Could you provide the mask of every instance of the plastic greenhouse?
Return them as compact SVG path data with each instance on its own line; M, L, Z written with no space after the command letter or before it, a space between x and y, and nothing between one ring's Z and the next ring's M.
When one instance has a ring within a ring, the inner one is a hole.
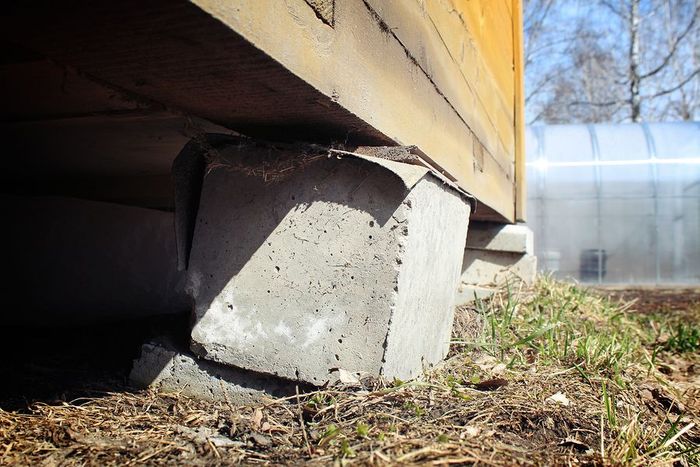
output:
M528 224L535 233L535 247L540 270L550 272L560 278L571 278L588 283L619 284L683 284L700 282L700 122L676 123L572 125L533 126L527 129L526 139L528 164Z

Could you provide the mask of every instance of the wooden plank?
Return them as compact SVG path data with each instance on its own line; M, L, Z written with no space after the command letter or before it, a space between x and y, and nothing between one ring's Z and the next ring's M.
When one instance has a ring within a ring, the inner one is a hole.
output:
M79 0L72 2L74 8L68 8L62 3L48 1L17 5L7 14L0 17L0 33L7 42L20 43L63 65L69 65L89 77L107 83L138 101L154 102L177 112L199 116L251 135L267 138L289 138L343 141L351 137L367 144L390 144L391 139L317 91L256 48L233 31L186 0L154 0L146 4L135 0L115 2L92 2ZM305 4L315 22L322 24L309 5Z
M67 67L60 67L46 59L39 58L34 60L15 63L5 63L0 65L0 77L3 106L0 118L4 121L23 121L45 119L64 118L70 116L92 114L119 114L147 110L150 106L144 103L127 99L118 92L94 82Z
M169 173L174 158L182 148L195 134L184 116L165 112L160 114L149 112L131 112L116 114L88 114L81 116L54 116L49 119L30 119L0 124L0 135L4 144L3 156L0 160L0 169L6 174L11 173L13 177L53 176L57 177L70 176L95 177L160 175Z
M305 0L312 8L316 13L317 17L323 21L330 26L334 26L335 21L334 20L335 0Z
M450 0L456 10L464 21L467 29L475 39L481 54L493 76L499 83L498 87L512 96L514 76L513 69L513 29L512 16L508 4L511 0Z
M289 0L283 3L272 0L240 0L236 2L222 2L218 0L193 0L198 6L240 34L295 74L371 125L398 142L417 146L457 180L460 185L507 220L512 221L514 216L512 152L510 165L504 164L495 157L487 159L481 170L476 167L474 157L475 140L484 145L441 92L420 67L417 61L368 3L361 0L348 0L335 3L335 27L331 28L315 18L314 12L302 1ZM512 136L512 123L507 126Z
M78 198L157 209L174 210L173 195L174 188L171 175L116 176L109 176L95 175L88 178L83 176L67 176L57 177L53 174L32 174L31 178L19 178L8 174L0 177L4 195L31 196L57 196Z
M478 113L489 119L495 130L495 134L507 150L512 163L513 149L512 123L513 119L512 96L513 86L511 17L506 9L493 7L501 4L505 0L494 0L466 3L455 0L440 0L425 3L430 20L435 24L450 55L455 58L459 66L459 72L475 91L482 106ZM510 60L510 66L504 67L502 62Z
M522 0L512 0L514 43L515 92L514 100L515 116L515 210L516 220L524 222L526 218L526 203L527 197L525 147L524 84L524 70L523 59L524 55L523 34Z
M17 7L1 19L2 33L8 40L19 41L61 63L65 63L139 98L145 98L180 112L195 115L254 136L379 144L397 143L416 145L502 221L514 220L512 149L506 147L507 132L499 129L509 117L497 117L490 122L498 138L481 136L465 122L469 101L457 109L399 40L371 8L369 2L349 0L334 3L332 26L321 20L305 0L192 0L154 0L148 3L126 0L119 2L76 1L71 9L52 1ZM501 98L495 90L487 102L473 101L475 106L491 107L491 99ZM482 111L471 114L487 128ZM454 97L466 92L454 87ZM506 104L500 113L507 116ZM496 79L485 76L483 82Z
M436 0L424 4L416 1L393 2L385 0L366 0L373 8L418 64L472 131L485 148L487 157L494 157L505 172L512 171L513 155L513 129L512 86L502 90L488 68L475 37L470 31L450 0Z

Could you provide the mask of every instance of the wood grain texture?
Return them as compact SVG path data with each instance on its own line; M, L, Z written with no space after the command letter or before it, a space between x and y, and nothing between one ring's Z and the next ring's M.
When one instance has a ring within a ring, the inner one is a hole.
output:
M412 2L379 2L356 0L336 1L335 26L331 28L319 21L311 8L302 1L240 0L234 3L215 0L193 0L205 11L234 30L325 95L395 141L407 145L416 145L464 188L500 215L501 220L513 221L514 217L514 191L513 144L508 150L499 139L498 130L489 133L480 130L479 123L487 129L488 116L478 110L477 96L451 99L421 64L419 49L403 43L400 26L393 26L384 20L381 12L394 12L396 18L411 17ZM429 37L437 44L436 36L422 32L425 20L415 17L411 24L420 38ZM447 51L442 45L434 54L426 49L422 56L452 62ZM464 84L464 78L458 76L461 84L451 81L454 96L469 96L469 90ZM485 147L484 165L479 168L475 162L474 151ZM504 117L503 132L513 137L513 118ZM512 48L512 32L508 32L507 48ZM473 128L465 120L465 115L471 118ZM461 115L454 103L464 110ZM420 40L419 45L430 42ZM373 6L383 6L380 11Z
M515 144L515 212L516 221L526 221L527 212L526 207L527 194L525 142L524 85L524 48L523 33L522 0L512 0L514 40L515 93L514 98L515 118L514 122Z
M234 31L186 0L154 0L146 4L133 0L114 2L94 2L74 0L66 2L39 1L30 5L20 5L1 18L2 34L8 42L18 42L49 57L56 62L71 66L88 76L108 83L140 100L153 101L173 110L198 116L256 136L305 139L314 137L324 140L342 140L351 135L368 143L390 143L390 139L320 93L249 43ZM312 13L315 23L324 24Z
M315 10L317 17L327 24L333 27L334 23L335 0L304 0Z
M198 116L249 135L267 138L382 145L397 144L418 146L432 162L480 201L474 216L505 221L515 220L516 159L518 139L516 50L514 0L432 0L428 1L350 0L323 3L332 6L333 19L330 23L305 0L199 0L94 2L75 0L66 2L39 1L13 7L1 20L3 37L82 72L134 97L134 102L148 102L172 112Z

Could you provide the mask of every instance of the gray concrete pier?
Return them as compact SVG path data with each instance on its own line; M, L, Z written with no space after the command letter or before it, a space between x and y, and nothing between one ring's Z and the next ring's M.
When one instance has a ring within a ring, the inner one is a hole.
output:
M196 321L192 331L192 350L201 357L224 364L317 385L333 380L340 369L352 373L407 379L420 375L424 368L440 361L447 353L470 208L461 195L420 166L366 157L312 157L308 164L299 165L280 178L279 164L265 161L270 149L230 148L223 158L210 165L203 182L187 273L187 290L194 300Z
M508 282L512 284L520 282L530 285L535 279L536 273L537 259L534 255L533 236L532 231L524 225L507 225L484 222L471 222L463 260L462 273L458 290L457 303L461 305L472 301L476 298L484 298L489 296Z
M80 324L186 312L189 307L189 300L184 291L185 275L177 270L177 256L172 212L64 197L35 197L1 196L0 201L5 222L0 232L2 243L9 246L4 255L2 288L6 303L11 309L23 311L8 313L4 319L5 323Z

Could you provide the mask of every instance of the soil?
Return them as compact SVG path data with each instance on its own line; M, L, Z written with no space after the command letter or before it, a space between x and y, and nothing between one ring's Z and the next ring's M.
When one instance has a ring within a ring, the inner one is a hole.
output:
M428 463L435 465L606 465L633 464L686 465L687 460L650 457L627 460L629 446L615 444L620 435L603 426L600 391L570 368L504 374L503 365L483 354L454 351L433 378L413 383L385 382L368 379L352 387L325 389L284 400L278 399L247 407L193 400L179 395L137 390L128 386L127 375L141 342L156 331L152 322L131 322L83 328L6 328L2 351L7 355L0 368L6 376L0 388L0 464L47 465L140 465L339 464L386 465ZM638 414L638 430L647 435L657 427L653 422L674 418L690 446L700 446L696 423L700 418L700 371L696 357L668 356L658 366L673 384L669 388L646 382L616 393L615 405L620 413ZM632 301L631 308L643 314L670 313L682 319L697 320L700 307L700 289L608 289L596 291L615 300ZM456 334L472 335L480 325L470 314L457 315ZM473 383L450 389L450 381L481 374ZM187 322L173 322L173 328L184 328ZM662 431L651 435L669 441Z
M626 302L633 302L633 308L642 313L685 312L694 308L700 308L700 288L683 287L669 288L663 288L648 287L644 288L602 288L596 289L602 294L614 300Z

